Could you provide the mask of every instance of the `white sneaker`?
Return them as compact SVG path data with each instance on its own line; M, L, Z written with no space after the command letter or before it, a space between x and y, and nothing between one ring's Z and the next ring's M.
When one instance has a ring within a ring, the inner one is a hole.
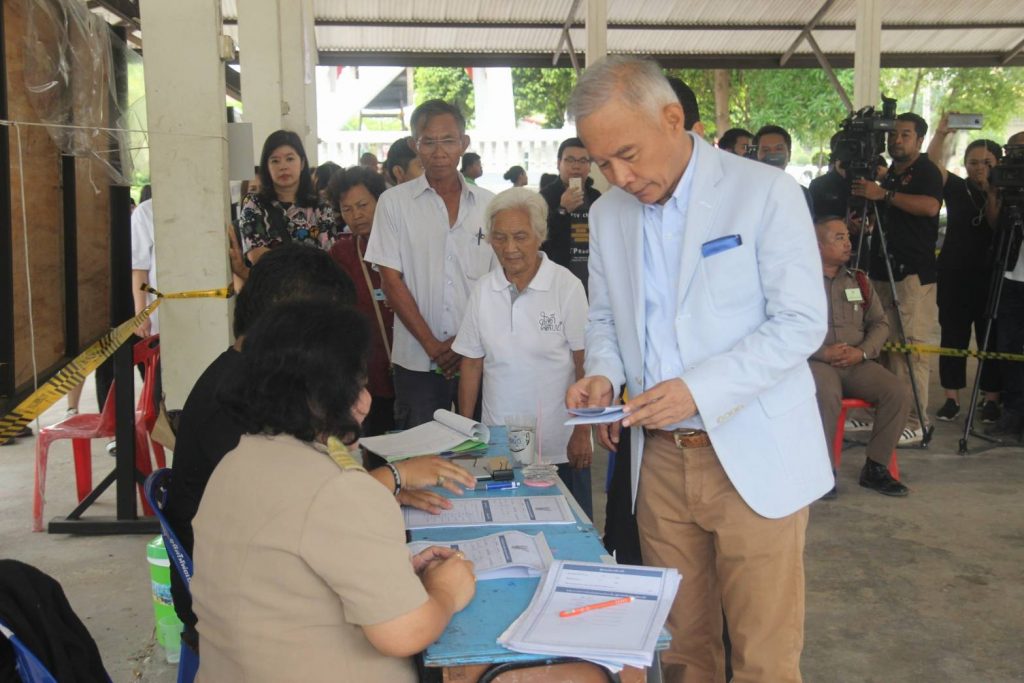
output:
M66 419L73 416L78 414L78 409L74 408L67 408L65 412L64 418Z
M873 428L873 423L866 421L852 418L846 420L844 424L845 432L862 432L871 431Z
M923 437L923 432L921 428L914 429L907 427L901 432L899 442L898 440L898 445L902 446L907 445L912 445L920 442Z

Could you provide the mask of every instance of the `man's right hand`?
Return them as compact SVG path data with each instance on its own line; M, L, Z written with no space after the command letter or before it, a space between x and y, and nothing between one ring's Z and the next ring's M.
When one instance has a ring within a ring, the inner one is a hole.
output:
M451 349L453 343L455 338L453 337L441 342L436 342L428 351L431 360L437 363L442 372L447 379L451 379L458 372L459 366L462 356Z
M454 613L460 611L466 607L475 593L476 581L473 572L473 563L465 559L461 552L445 559L432 562L423 570L421 577L425 588L429 594L445 601Z
M822 357L825 363L831 364L838 360L843 354L845 350L849 345L844 343L839 343L825 346L822 352Z
M582 378L568 388L565 405L569 408L594 407L607 407L611 405L615 397L614 390L610 381L607 377L596 375ZM610 451L617 451L621 426L619 422L614 423L594 425L600 444Z
M584 194L582 190L577 190L569 186L560 198L560 204L567 212L571 212L582 205L584 201Z

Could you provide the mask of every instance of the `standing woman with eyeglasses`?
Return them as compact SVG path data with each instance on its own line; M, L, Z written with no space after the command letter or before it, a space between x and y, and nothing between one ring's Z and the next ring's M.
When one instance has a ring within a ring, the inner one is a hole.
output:
M989 187L989 172L1002 155L1002 148L992 140L980 139L968 143L964 156L966 179L946 170L943 146L951 131L948 127L948 115L943 114L928 150L928 157L939 168L944 180L943 196L947 212L947 225L942 249L938 257L937 301L941 334L940 346L964 349L970 345L972 326L978 349L982 344L986 322L985 315L993 267L993 228L986 218L986 204L995 202L995 194ZM966 358L941 356L939 360L940 382L945 391L946 401L936 414L939 420L952 421L961 413L959 390L966 387ZM1000 418L999 395L1001 387L998 361L988 360L983 365L980 386L985 396L979 417L982 422L993 425ZM996 331L993 327L987 350L995 350Z
M567 268L583 282L586 289L588 282L589 236L588 217L590 207L602 194L592 187L593 182L589 177L592 162L580 138L569 138L562 142L558 150L558 179L541 186L540 193L548 203L548 237L541 248L554 263Z
M255 263L263 253L280 245L295 242L327 250L332 246L339 231L334 212L328 203L319 197L313 185L307 157L301 139L293 131L279 130L271 134L264 143L259 164L260 190L244 198L239 220L242 253L250 265Z

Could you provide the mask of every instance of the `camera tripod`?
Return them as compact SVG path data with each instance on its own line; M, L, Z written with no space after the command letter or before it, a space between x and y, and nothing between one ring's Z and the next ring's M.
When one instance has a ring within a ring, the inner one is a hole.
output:
M872 239L878 239L881 253L885 264L887 277L892 297L897 335L901 345L907 345L907 340L899 307L900 303L886 241L882 226L877 204L865 198L861 207L861 227L855 259L855 267L859 268L865 251L865 236L869 222L869 218L873 215L876 228L872 233ZM910 353L903 353L907 365L914 402L922 432L920 448L928 448L934 432L934 425L926 424L924 407L921 402ZM848 204L846 216L846 224L849 231L854 208Z
M986 321L983 339L977 346L983 351L988 349L993 326L997 318L1003 289L1004 274L1011 269L1010 258L1011 253L1010 246L1015 236L1019 239L1024 231L1020 205L1014 202L1005 206L1000 218L1000 227L1007 226L998 231L997 249L993 261L994 268L992 272L985 315ZM968 414L959 444L958 455L969 455L967 445L969 436L974 436L992 444L991 449L1006 445L1002 440L974 431L973 424L976 413L982 372L986 358L979 357L977 370L973 385Z

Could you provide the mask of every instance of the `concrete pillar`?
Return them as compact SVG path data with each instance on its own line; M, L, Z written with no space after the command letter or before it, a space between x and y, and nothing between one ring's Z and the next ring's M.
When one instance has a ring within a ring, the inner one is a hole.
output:
M264 140L271 132L283 128L295 131L301 136L311 164L316 164L317 150L316 88L315 71L317 57L312 0L246 0L238 4L238 33L244 120L253 122L255 157L259 157Z
M880 66L882 9L881 0L857 0L856 13L855 48L854 67L855 71L854 90L854 108L859 109L865 106L880 106Z
M222 21L219 0L141 0L141 18L147 35L144 62L149 133L151 177L154 190L155 249L159 288L166 292L219 288L230 283L225 226L229 223L229 198L224 66L220 56ZM169 407L181 407L198 376L231 342L229 303L223 299L192 299L167 301L160 308L161 357L164 389ZM188 37L188 49L182 49L183 35Z
M607 10L608 0L586 0L586 65L590 65L600 60L606 56L607 52L608 15Z

